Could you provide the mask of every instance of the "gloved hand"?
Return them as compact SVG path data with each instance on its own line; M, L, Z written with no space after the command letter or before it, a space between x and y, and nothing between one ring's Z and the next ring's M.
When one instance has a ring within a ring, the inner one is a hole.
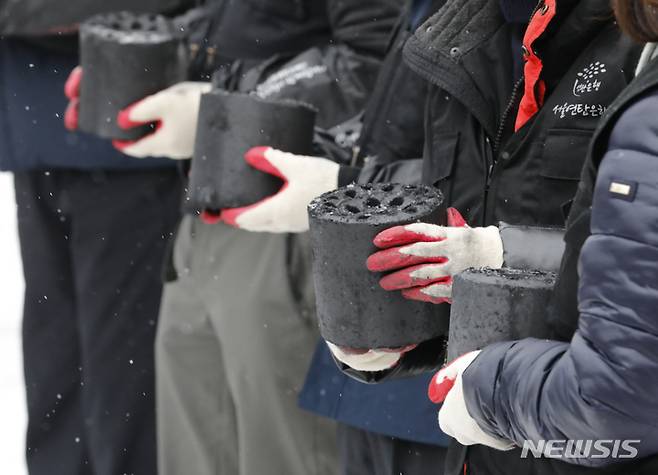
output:
M484 445L499 450L511 450L515 445L510 441L502 439L484 432L468 412L464 396L462 376L464 372L479 355L481 351L474 351L461 356L446 366L434 376L428 389L429 398L436 404L444 403L439 412L439 424L442 431L455 439L461 444L467 446L478 444Z
M174 159L186 159L191 158L193 154L201 95L211 90L211 84L203 82L182 82L141 100L129 106L120 112L117 118L117 123L119 127L126 130L152 123L156 124L153 132L140 139L132 141L113 141L113 145L125 154L135 157L164 157Z
M356 351L339 347L327 341L328 347L336 359L342 363L358 371L370 372L383 371L394 367L406 353L414 349L417 345L411 345L407 347L395 349L364 350Z
M438 304L451 302L452 288L452 276L470 268L478 268L482 267L499 268L503 265L503 245L498 228L492 226L484 228L470 228L457 210L451 207L448 211L448 227L422 223L418 223L390 228L375 236L374 244L382 250L370 256L367 262L368 270L375 272L385 272L397 270L381 279L380 284L387 291L401 290L405 298Z
M311 200L324 193L338 188L339 164L324 158L295 155L267 147L257 147L248 151L243 158L254 168L282 179L284 184L278 193L249 206L222 210L221 217L226 224L252 232L287 233L306 232L309 228L307 207Z
M64 92L69 101L64 116L64 124L66 129L73 131L78 128L80 90L83 72L81 66L77 66L72 71L67 79Z

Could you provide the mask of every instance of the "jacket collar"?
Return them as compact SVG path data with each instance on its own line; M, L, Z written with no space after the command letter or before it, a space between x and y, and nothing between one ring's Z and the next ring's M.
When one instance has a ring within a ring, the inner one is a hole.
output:
M644 48L641 55L636 72L636 76L640 74L647 66L652 60L658 57L658 43L647 43Z
M505 23L498 0L448 0L444 6L424 23L415 33L411 41L414 45L413 53L431 61L443 56L457 62L462 57L483 44ZM610 25L614 17L609 0L555 0L557 11L555 19L539 40L536 47L547 69L564 70L582 51L581 46L590 42L601 30L605 25Z
M561 78L575 60L582 52L583 45L590 44L602 30L614 22L614 14L609 0L556 0L557 14L551 25L538 41L535 47L544 64L544 78L549 92Z
M410 68L429 82L440 87L466 105L491 136L495 135L496 121L491 109L486 104L486 99L463 64L463 58L488 41L505 23L497 0L448 0L444 6L421 26L408 41L405 46L404 57Z
M495 33L507 26L500 8L499 0L448 0L444 6L421 26L410 39L405 47L405 58L412 70L457 98L469 108L491 136L495 135L497 120L484 104L484 96L464 66L464 58L471 54L476 54L480 48L484 48ZM612 25L614 17L609 0L556 0L557 13L549 28L536 40L535 47L543 63L543 76L548 94L553 89L573 62L582 52L583 45L589 44L606 26Z
M456 62L464 55L487 40L500 26L505 23L497 0L448 0L444 6L424 23L415 33L413 37L418 45L418 53L432 59L442 55L449 58Z

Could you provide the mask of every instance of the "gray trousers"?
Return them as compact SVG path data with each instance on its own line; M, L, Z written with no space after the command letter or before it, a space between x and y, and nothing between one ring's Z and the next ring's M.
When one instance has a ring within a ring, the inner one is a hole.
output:
M296 405L318 336L312 303L307 247L301 242L306 236L295 236L248 233L221 225L206 225L188 216L181 225L175 246L174 263L180 278L165 287L156 343L156 361L159 475L323 475L337 472L335 430L334 424L302 411Z

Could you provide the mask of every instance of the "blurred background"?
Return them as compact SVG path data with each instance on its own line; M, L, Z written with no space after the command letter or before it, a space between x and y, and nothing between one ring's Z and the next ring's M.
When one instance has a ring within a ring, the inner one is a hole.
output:
M0 290L0 354L0 472L9 475L25 475L24 454L24 435L26 421L21 357L20 322L23 289L24 285L16 229L15 205L12 175L0 172Z

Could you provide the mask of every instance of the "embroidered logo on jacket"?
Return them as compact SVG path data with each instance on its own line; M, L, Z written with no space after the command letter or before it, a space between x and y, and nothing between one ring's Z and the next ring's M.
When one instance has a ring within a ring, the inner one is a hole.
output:
M573 93L576 98L592 92L598 92L602 86L602 82L599 76L607 72L606 65L598 61L592 63L581 72L578 73L573 88Z
M573 96L579 99L598 92L602 90L603 86L603 77L608 71L605 63L598 61L591 63L581 71L577 73L572 90ZM563 119L567 117L591 117L596 118L601 117L608 107L602 103L579 101L574 102L566 101L564 103L553 107L553 112L559 119Z
M583 104L579 103L577 104L566 102L561 105L557 105L552 109L555 115L562 119L568 116L595 117L596 118L602 116L606 110L606 106L599 104Z

